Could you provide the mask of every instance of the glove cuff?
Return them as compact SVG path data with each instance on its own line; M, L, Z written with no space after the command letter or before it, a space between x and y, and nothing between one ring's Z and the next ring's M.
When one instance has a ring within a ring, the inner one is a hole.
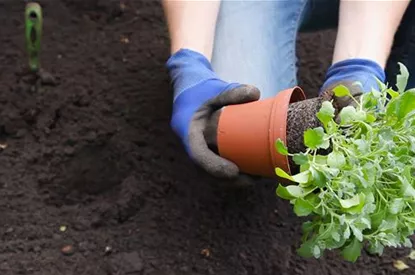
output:
M385 82L386 76L384 70L379 64L373 61L368 59L354 58L340 61L330 66L326 74L325 82L322 87L321 91L333 84L342 81L349 80L354 82L359 81L363 87L364 91L369 91L373 88L377 89L378 87L377 83L375 78L379 79L381 82Z
M213 71L211 64L205 56L195 51L188 49L180 49L168 59L166 63L166 67L168 71L172 81L174 88L174 100L181 93L185 90L197 85L209 79L216 79L217 75Z
M375 77L379 79L380 81L384 82L386 77L383 68L377 63L371 60L367 59L353 58L354 59L349 59L338 62L329 67L326 75L326 79L329 79L335 75L346 74L354 72L364 73L371 74Z
M210 63L206 57L200 53L189 49L183 48L182 48L170 56L166 63L166 68L170 71L176 68L185 66L190 64L194 64L196 63L210 70L212 70L211 64Z

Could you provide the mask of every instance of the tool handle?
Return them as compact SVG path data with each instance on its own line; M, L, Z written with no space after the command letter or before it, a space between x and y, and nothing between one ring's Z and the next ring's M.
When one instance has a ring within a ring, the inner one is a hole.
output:
M29 59L29 66L31 71L38 71L40 66L39 57L41 41L42 29L43 20L42 15L42 8L37 2L31 2L26 5L25 14L25 26L26 48Z

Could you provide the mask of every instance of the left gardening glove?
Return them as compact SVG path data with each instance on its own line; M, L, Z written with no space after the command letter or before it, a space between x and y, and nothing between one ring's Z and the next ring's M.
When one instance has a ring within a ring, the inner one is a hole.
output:
M367 92L371 92L373 89L379 92L379 87L376 78L381 82L384 83L386 78L384 70L379 64L371 60L365 59L354 58L338 62L329 67L328 71L327 71L325 80L320 90L319 94L325 98L329 99L333 99L333 106L339 111L343 108L350 105L354 106L355 102L349 97L335 97L333 90L337 85L343 85L348 88L353 97L358 100L361 95Z
M260 96L260 92L257 88L252 86L226 82L219 78L213 70L209 61L204 55L189 49L181 49L170 57L166 64L168 71L173 83L174 93L172 117L170 124L175 133L179 136L184 146L186 151L192 160L206 171L212 175L220 178L231 179L237 179L239 175L239 169L235 163L221 157L212 150L207 142L208 130L213 128L211 120L212 115L218 110L227 105L247 103L253 101L258 100Z

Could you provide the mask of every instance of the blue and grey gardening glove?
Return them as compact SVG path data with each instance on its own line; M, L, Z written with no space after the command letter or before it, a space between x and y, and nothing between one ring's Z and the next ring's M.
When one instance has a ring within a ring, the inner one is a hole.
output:
M217 123L217 115L212 115L218 110L227 105L246 103L260 99L260 91L256 88L252 86L235 83L229 83L222 80L216 75L206 57L201 54L191 50L185 49L181 49L170 57L166 64L170 76L173 83L174 93L172 118L170 124L172 128L181 140L187 153L192 160L210 174L216 177L228 179L236 179L239 175L239 168L232 162L219 156L212 148L216 141L216 133L209 132L209 129L217 129L216 125L210 125Z
M349 97L338 97L334 96L333 88L339 85L344 85L349 89L354 98L358 100L361 95L367 92L371 92L373 89L379 91L379 87L376 78L383 83L386 77L384 71L380 65L373 61L366 59L353 58L338 62L329 67L328 71L327 71L325 80L320 90L319 95L329 99L333 99L333 106L339 111L343 108L350 105L354 106L355 102ZM357 82L361 83L358 85L355 83Z

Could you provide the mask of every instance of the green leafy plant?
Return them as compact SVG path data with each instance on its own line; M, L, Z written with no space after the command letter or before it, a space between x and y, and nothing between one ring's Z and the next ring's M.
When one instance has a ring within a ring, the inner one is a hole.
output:
M300 172L291 176L281 169L276 167L276 174L291 181L290 185L278 185L276 192L279 197L290 201L297 216L310 218L302 224L303 234L302 243L297 252L302 256L319 258L325 250L339 249L344 259L354 262L358 259L365 244L370 253L381 255L385 247L412 247L410 237L415 229L415 183L414 179L415 149L415 89L405 90L409 74L405 66L399 62L400 73L397 77L397 92L379 81L380 92L374 90L363 95L359 100L353 99L356 107L350 106L343 108L339 114L340 121L334 119L335 111L331 101L324 101L317 115L322 126L304 131L305 152L291 154L281 140L276 141L277 152L291 156L296 164L300 166ZM347 87L339 85L335 90L335 95L339 97L346 96L352 97ZM321 149L329 149L328 153L320 154Z

